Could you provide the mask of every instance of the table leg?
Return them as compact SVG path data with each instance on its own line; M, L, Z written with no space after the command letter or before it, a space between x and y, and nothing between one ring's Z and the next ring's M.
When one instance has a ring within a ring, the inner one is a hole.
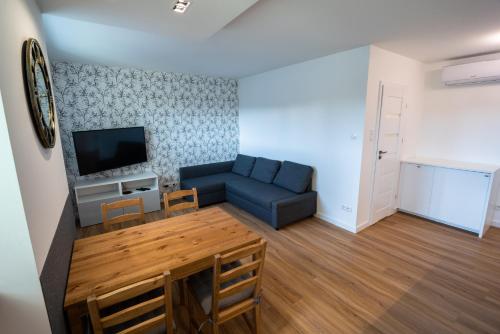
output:
M187 305L187 279L185 278L178 281L180 300L180 305L185 306Z
M82 308L78 306L74 306L66 309L66 312L68 321L70 328L70 332L73 334L82 334L84 333L84 329L82 321L82 317L86 314L85 310L82 310Z

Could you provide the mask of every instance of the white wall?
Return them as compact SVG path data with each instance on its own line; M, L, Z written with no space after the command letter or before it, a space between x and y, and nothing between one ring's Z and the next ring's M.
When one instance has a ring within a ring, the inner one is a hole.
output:
M2 44L0 51L0 89L3 95L6 118L22 195L23 202L39 274L42 269L68 194L68 190L60 140L58 132L55 148L47 151L40 145L31 121L24 90L22 71L22 60L21 53L23 42L30 37L36 37L44 46L44 39L42 35L40 23L40 12L33 0L2 0L0 6L0 40Z
M462 60L430 64L424 66L425 82L423 94L423 103L422 122L419 132L419 141L417 147L417 155L427 157L500 165L500 83L447 87L441 83L441 72L443 67L456 64L487 60L500 59L500 53L472 58ZM495 225L500 227L500 209L496 209ZM500 197L496 203L500 208Z
M401 147L401 157L415 155L419 135L423 81L423 65L418 61L387 51L375 46L370 46L370 56L366 102L366 112L363 148L363 158L360 185L360 191L357 221L358 230L367 226L369 217L375 163L376 141L376 130L379 102L379 82L398 84L405 87L405 101L408 107L403 112L401 123L404 142Z
M241 79L239 83L240 123L240 153L282 160L288 160L313 166L315 168L314 187L319 194L318 216L352 231L356 229L356 216L363 137L369 47L363 47ZM346 212L341 209L342 204L352 208L352 212Z
M1 159L0 168L0 187L5 190L0 192L0 203L2 203L2 217L0 221L0 330L3 334L31 333L50 333L50 328L32 248L26 218L24 212L19 185L9 138L1 96L0 97L0 155Z
M440 75L442 67L456 62L425 65L415 60L382 49L376 46L371 46L341 53L272 71L240 80L240 152L249 154L284 160L290 160L312 165L316 168L315 188L319 191L318 216L352 231L358 231L368 226L375 162L377 120L380 82L392 83L405 86L405 105L402 120L402 133L404 140L401 147L401 157L420 156L489 163L500 165L500 132L498 128L500 121L500 84L448 87L441 84ZM499 54L465 60L466 62L500 58ZM352 214L341 210L342 205L352 206ZM366 90L365 104L359 94ZM495 216L500 225L500 208ZM351 134L357 134L358 140L351 139ZM365 67L368 55L369 65L367 73Z
M425 85L423 99L424 106L422 116L422 125L420 133L420 139L416 154L436 158L494 164L500 165L500 83L476 85L445 87L441 82L440 76L443 67L459 62L447 62L425 65ZM486 57L470 58L459 63L466 63L489 59L500 59L500 53Z

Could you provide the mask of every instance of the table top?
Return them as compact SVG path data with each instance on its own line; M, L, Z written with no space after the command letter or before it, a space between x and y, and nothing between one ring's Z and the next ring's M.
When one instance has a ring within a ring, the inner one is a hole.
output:
M215 207L183 215L78 240L74 244L64 304L65 308L84 303L91 293L102 294L141 280L161 274L169 269L174 279L180 279L210 267L216 254L228 252L242 246L257 242L262 238L221 208Z

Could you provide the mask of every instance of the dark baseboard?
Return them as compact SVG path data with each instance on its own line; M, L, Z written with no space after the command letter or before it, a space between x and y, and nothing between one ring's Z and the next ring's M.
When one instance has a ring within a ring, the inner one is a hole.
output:
M51 327L53 334L63 334L68 333L68 328L66 324L63 306L66 286L69 268L72 252L73 242L75 238L76 231L75 216L70 196L68 196L62 213L48 254L41 273L40 279Z

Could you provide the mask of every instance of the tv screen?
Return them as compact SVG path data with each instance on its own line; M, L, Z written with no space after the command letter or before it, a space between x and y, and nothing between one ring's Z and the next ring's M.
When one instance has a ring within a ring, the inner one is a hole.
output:
M80 175L86 175L106 170L117 168L147 161L146 147L145 142L144 127L133 127L131 128L123 128L73 132L73 137L77 161Z

